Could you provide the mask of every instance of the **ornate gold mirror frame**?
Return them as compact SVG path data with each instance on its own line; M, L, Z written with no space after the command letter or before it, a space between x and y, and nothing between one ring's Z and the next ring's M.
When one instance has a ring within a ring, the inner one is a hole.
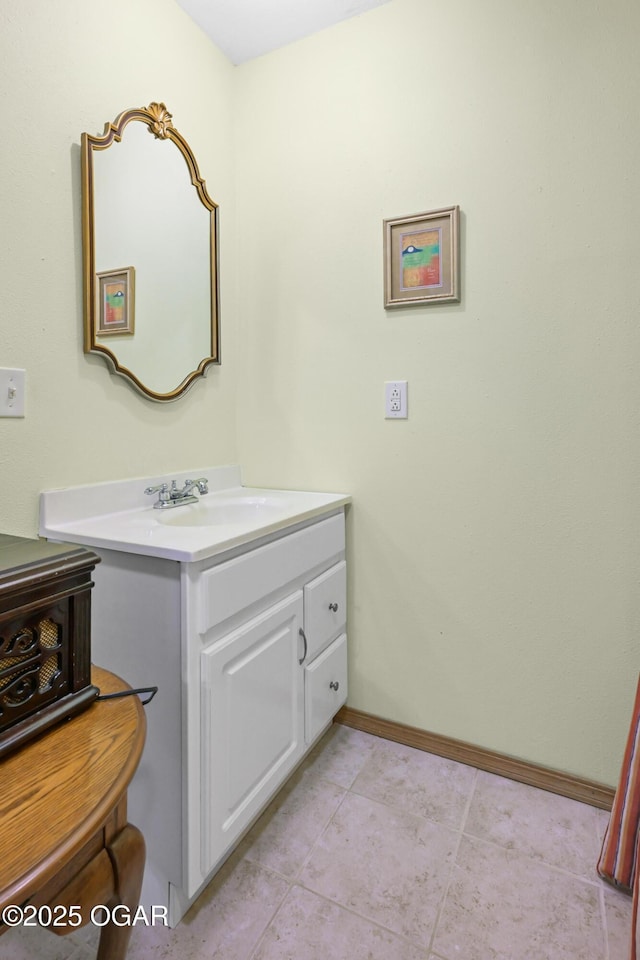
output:
M114 372L128 378L144 395L156 401L172 401L183 395L210 364L219 363L217 204L210 198L191 148L172 123L172 116L162 102L122 112L113 123L106 123L103 136L81 135L84 302L84 352L103 355Z

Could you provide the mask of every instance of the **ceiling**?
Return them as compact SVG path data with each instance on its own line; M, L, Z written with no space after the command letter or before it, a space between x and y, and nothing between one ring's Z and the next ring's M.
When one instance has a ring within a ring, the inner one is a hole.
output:
M177 0L178 3L229 59L237 65L367 11L385 3L390 0Z

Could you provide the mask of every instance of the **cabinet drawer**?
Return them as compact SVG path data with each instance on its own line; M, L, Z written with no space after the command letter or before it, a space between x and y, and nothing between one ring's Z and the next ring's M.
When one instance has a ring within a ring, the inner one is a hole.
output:
M347 651L346 634L342 634L305 669L305 741L310 744L330 721L347 699Z
M307 656L310 661L336 636L344 630L346 622L346 561L341 561L304 586L304 610L305 630L308 646Z
M315 572L320 566L336 561L345 548L344 516L341 512L293 533L287 534L266 545L249 550L244 554L206 570L198 579L197 592L198 630L202 633L292 583L298 581L311 571Z

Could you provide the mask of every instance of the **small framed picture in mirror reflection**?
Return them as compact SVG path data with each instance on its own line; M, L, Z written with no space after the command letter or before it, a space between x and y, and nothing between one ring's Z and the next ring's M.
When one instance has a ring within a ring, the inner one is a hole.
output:
M101 337L111 335L130 335L134 334L135 271L133 266L114 270L96 273L98 283L97 292L98 307L97 314L98 321L96 335Z

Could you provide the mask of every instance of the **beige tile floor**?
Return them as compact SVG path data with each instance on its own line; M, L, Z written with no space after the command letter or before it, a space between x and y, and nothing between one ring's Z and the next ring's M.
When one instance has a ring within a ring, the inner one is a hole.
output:
M283 790L176 929L135 927L127 960L327 960L628 960L631 900L599 880L594 869L608 814L595 808L335 724ZM44 930L11 931L0 939L0 960L92 960L96 955L97 931L90 927L61 939Z

